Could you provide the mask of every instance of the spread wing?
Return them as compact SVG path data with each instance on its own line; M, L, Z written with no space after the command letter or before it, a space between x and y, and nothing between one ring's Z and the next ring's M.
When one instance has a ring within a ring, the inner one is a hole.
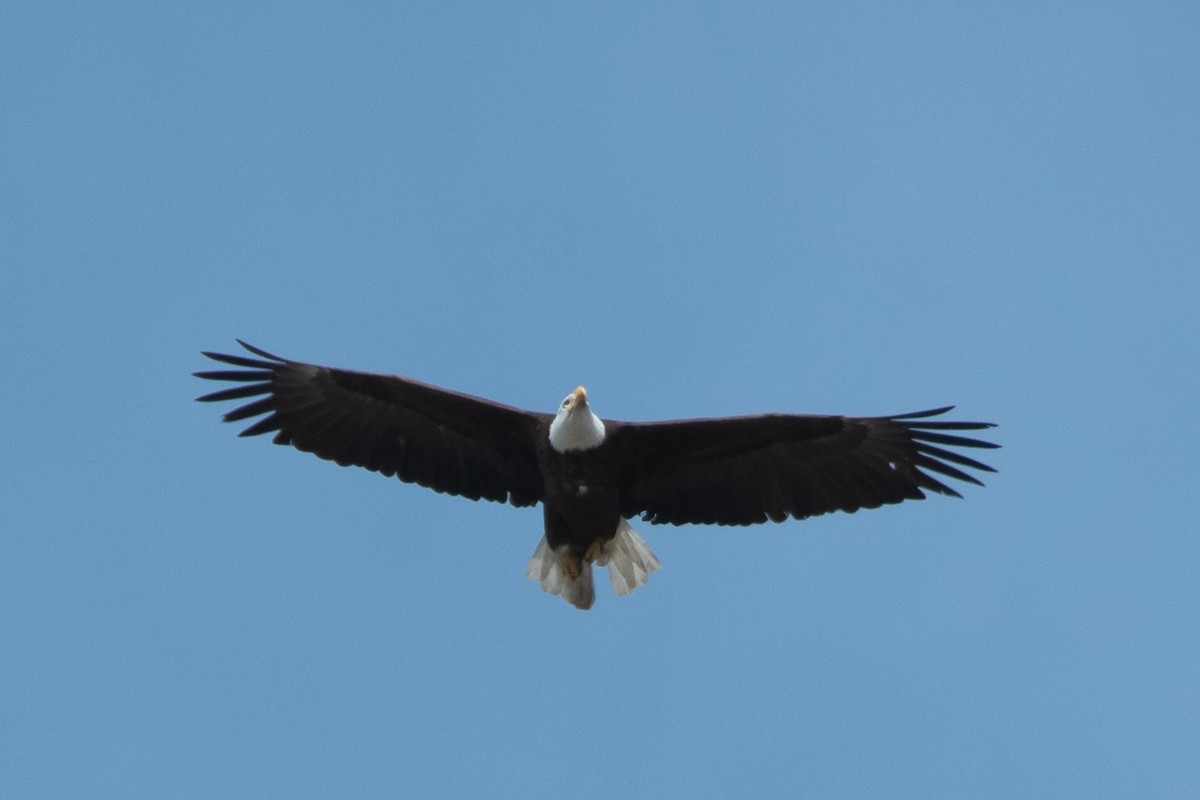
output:
M198 398L204 402L255 399L223 416L227 423L267 415L240 433L247 436L274 432L274 443L293 446L344 466L354 465L450 494L526 506L536 504L542 497L543 483L537 461L536 438L547 417L399 377L331 368L282 359L238 340L241 345L259 358L204 352L207 357L238 369L197 372L196 377L239 384Z
M612 434L623 463L622 515L629 517L640 515L652 523L696 523L742 525L812 516L840 510L849 512L924 497L924 491L961 496L941 480L948 478L982 485L963 468L994 473L992 468L949 448L993 448L999 446L951 432L994 427L988 423L930 420L953 407L886 417L857 418L834 416L769 415L656 423L612 423Z

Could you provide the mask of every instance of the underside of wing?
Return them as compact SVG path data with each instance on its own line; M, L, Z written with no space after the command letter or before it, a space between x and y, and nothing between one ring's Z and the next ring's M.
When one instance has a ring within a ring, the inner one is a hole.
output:
M261 417L240 434L245 437L273 432L275 444L289 445L345 466L354 465L450 494L526 506L539 502L543 489L536 454L536 437L544 416L399 377L325 367L283 359L239 341L254 357L205 352L206 357L236 368L197 372L196 377L234 383L233 387L201 396L200 402L250 400L224 416L225 421L234 422Z
M997 445L956 433L993 427L990 423L931 420L953 408L944 408L887 417L854 418L834 416L774 415L656 423L614 423L614 433L625 468L621 513L629 518L640 514L651 523L696 523L742 525L812 516L840 510L848 512L925 497L926 491L958 497L958 492L942 481L949 479L982 485L968 470L995 472L992 468L957 451L962 448L993 448Z

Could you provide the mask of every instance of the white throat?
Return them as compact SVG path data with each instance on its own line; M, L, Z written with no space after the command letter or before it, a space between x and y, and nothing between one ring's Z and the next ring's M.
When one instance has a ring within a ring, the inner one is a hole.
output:
M550 425L549 437L552 447L560 452L584 450L593 448L601 444L605 437L605 426L586 404L573 405L569 407L561 407Z

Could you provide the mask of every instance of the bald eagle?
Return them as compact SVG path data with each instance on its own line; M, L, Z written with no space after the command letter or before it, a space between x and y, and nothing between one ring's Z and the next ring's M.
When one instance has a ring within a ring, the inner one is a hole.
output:
M993 448L999 445L949 432L993 428L991 423L934 420L953 406L891 416L867 417L780 414L644 423L619 422L596 417L583 386L566 395L554 414L526 411L400 377L320 366L281 358L238 340L254 357L208 352L205 357L238 368L196 372L196 377L239 384L196 398L205 402L256 399L224 415L228 423L262 416L239 434L246 437L273 432L273 441L346 466L354 465L449 494L522 506L543 505L544 535L528 564L527 577L584 611L595 602L591 565L607 568L616 595L626 595L644 584L661 563L628 521L637 516L650 523L746 525L869 508L925 497L924 491L961 497L935 475L979 485L981 481L958 467L994 473L992 468L949 448Z

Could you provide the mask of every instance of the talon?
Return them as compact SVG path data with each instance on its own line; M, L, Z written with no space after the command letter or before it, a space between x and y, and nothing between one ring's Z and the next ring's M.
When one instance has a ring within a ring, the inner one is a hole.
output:
M594 563L605 555L605 546L607 543L600 540L596 540L590 545L585 553L584 558L588 563Z
M582 571L582 564L579 558L568 548L563 548L562 557L562 563L564 572L569 580L573 581L578 578Z

